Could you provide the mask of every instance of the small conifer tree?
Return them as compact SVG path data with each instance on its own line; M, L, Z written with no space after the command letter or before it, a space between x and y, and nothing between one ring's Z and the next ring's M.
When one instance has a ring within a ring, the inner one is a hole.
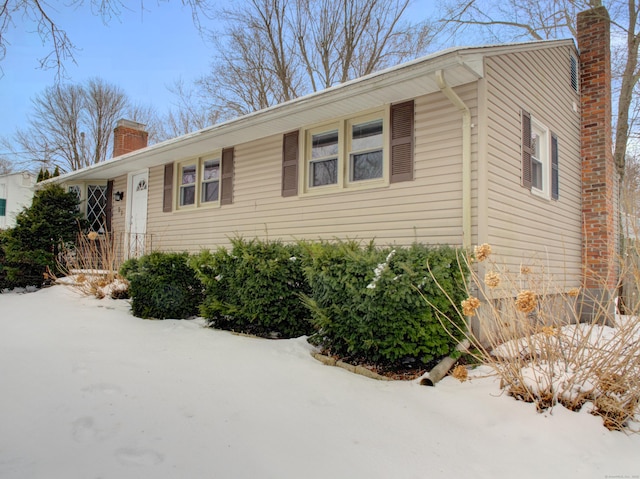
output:
M78 210L78 200L76 194L65 192L60 185L51 185L35 193L31 207L25 209L16 216L16 227L5 231L4 244L5 263L3 269L9 286L26 286L30 285L41 286L44 281L44 274L48 269L54 274L58 273L57 258L62 244L75 242L77 234L84 221Z

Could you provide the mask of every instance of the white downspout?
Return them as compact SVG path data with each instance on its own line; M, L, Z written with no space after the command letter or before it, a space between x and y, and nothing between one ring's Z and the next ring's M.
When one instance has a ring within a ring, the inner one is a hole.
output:
M447 83L445 77L443 69L436 71L436 81L441 91L451 102L455 106L460 110L462 117L462 205L463 247L467 249L471 248L471 146L471 113L469 108Z

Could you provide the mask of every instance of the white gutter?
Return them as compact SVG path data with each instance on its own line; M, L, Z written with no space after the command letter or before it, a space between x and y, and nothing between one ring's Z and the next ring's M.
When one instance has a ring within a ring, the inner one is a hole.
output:
M445 75L443 69L436 71L436 80L441 92L460 110L462 117L462 216L463 238L463 247L469 249L471 246L471 145L471 113L468 107L446 82Z

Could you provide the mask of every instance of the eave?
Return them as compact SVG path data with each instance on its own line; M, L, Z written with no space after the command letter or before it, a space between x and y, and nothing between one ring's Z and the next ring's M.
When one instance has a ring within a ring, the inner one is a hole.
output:
M545 48L567 44L574 45L572 40L533 42L505 45L450 49L384 70L317 92L218 124L108 160L102 163L62 175L41 184L94 180L108 180L125 174L182 159L205 155L210 152L304 127L389 104L403 101L439 91L435 72L443 71L448 85L453 88L476 81L484 76L483 65L486 56L534 48Z

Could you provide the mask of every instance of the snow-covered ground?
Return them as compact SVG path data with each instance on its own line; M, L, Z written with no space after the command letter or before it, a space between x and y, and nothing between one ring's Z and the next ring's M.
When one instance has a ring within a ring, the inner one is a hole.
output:
M386 478L590 478L640 478L640 436L605 430L599 418L586 413L573 413L560 406L538 415L534 407L501 394L495 377L474 377L464 384L447 377L432 389L413 382L379 382L319 363L310 356L311 347L302 339L269 341L203 328L201 321L146 321L131 316L127 302L83 297L67 287L57 286L31 294L0 294L0 479L255 478Z

